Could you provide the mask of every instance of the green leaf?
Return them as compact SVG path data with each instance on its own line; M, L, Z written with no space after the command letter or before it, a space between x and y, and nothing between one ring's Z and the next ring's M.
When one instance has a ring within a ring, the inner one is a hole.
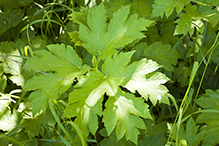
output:
M195 16L197 12L197 8L196 6L188 5L187 5L185 9L184 9L186 13L182 13L178 16L181 17L175 21L175 22L179 24L177 25L175 30L175 34L183 34L185 35L187 31L188 31L191 36L194 32L194 28L195 26L198 30L203 32L203 26L201 20L197 19L199 20L196 19L196 21L192 18L195 18Z
M33 51L46 49L46 42L45 42L41 39L39 37L35 39L31 42L31 46L30 46Z
M197 121L199 123L206 123L206 125L201 128L201 131L206 131L203 141L203 144L206 144L215 145L219 143L219 114L217 113L210 113L212 112L205 113L203 112L198 116ZM218 106L219 100L219 90L211 91L213 90L208 89L205 94L201 95L201 97L196 101L198 105L205 109L206 110L218 110L219 112L219 104Z
M15 48L15 44L12 42L2 42L0 46L1 55L3 55L9 58L16 60L20 62L22 62L23 59L19 57L14 57L16 56L20 56L19 50L18 50ZM19 65L14 61L8 59L1 56L0 59L0 60L2 64L1 64L4 69L5 73L9 73L13 75L16 75L20 73L21 69Z
M199 132L198 134L199 126L196 126L196 124L192 117L188 120L188 121L186 125L186 130L184 130L183 126L181 126L179 131L180 139L182 140L186 140L187 144L192 146L196 146L200 144L199 143L202 141L203 137L204 139L205 131Z
M85 82L83 84L79 81L79 85L80 84L85 87L83 88L75 89L74 91L70 93L69 100L69 106L65 109L65 113L64 116L68 117L72 117L77 116L75 122L80 128L85 136L88 136L90 130L92 134L96 134L95 133L98 127L97 114L101 116L101 104L102 98L100 97L104 94L106 86L103 82L103 78L104 76L97 70L89 73L89 75L85 78Z
M12 82L18 85L19 86L23 87L25 82L29 76L26 72L26 71L22 69L23 64L19 64L23 62L23 59L20 53L20 50L17 49L15 45L15 43L11 42L2 42L0 46L1 55L0 58L0 63L3 68L5 73L8 73L12 75L12 76L8 77L12 80ZM17 42L16 46L18 44ZM6 57L8 58L5 58Z
M169 96L167 92L168 92L168 89L164 86L160 84L162 84L166 83L168 80L168 79L164 74L157 72L153 72L156 70L161 67L161 66L156 63L156 62L149 60L142 59L142 60L133 63L127 67L127 72L126 70L127 75L126 78L130 79L125 85L125 87L129 90L134 93L137 90L147 101L148 97L155 107L157 100L164 103L169 104L169 100L168 98Z
M59 95L66 91L71 85L75 77L79 77L85 73L90 68L86 65L82 66L82 60L81 60L73 49L73 48L69 46L65 47L64 44L60 44L62 45L50 45L46 47L53 53L51 53L45 50L39 50L34 53L38 56L34 56L29 60L27 61L27 65L36 70L36 68L39 73L43 73L36 77L36 76L33 77L29 80L28 80L23 89L27 91L34 90L38 90L36 91L31 93L30 98L30 100L33 100L32 104L33 108L33 114L35 115L41 111L41 109L42 109L44 113L47 108L47 98L50 98L57 99ZM48 72L50 73L45 73Z
M176 65L178 58L180 57L176 50L170 53L171 49L171 46L167 44L165 45L162 44L162 42L155 42L149 46L145 43L140 43L134 47L133 46L133 50L136 50L136 54L137 53L141 56L138 56L138 58L142 58L142 57L146 58L151 59L159 64L163 66L164 69L171 71L173 71L173 65ZM137 52L140 51L139 53Z
M131 141L127 141L125 138L126 137L124 137L119 140L117 140L116 133L117 132L113 131L108 138L103 139L100 143L100 146L113 146L111 145L116 146L134 146L134 145ZM108 134L104 135L102 134L103 132L106 133L106 129L101 129L99 133L104 137L108 136L106 135Z
M0 95L0 130L2 130L6 132L6 131L10 131L15 128L18 127L19 117L19 113L16 111L15 110L12 115L11 111L11 107L10 109L9 104L12 102L10 101L15 102L14 99L13 101L9 95L5 95L1 93L0 92L1 97Z
M167 141L166 132L167 134L167 123L165 122L161 122L163 123L156 124L154 120L153 121L149 119L145 119L147 120L144 120L146 127L146 131L141 136L140 138L139 136L139 141L137 146L144 146L146 142L148 146L158 146L165 145Z
M165 135L163 133L159 133L157 134L153 137L148 136L144 136L143 139L140 140L137 146L145 146L143 145L147 144L147 146L159 146L167 144L165 142Z
M185 5L186 6L190 1L188 0L155 0L153 6L152 4L153 10L151 17L153 17L151 18L161 16L162 19L164 15L165 14L167 18L173 13L174 9L176 9L176 12L179 13L181 12Z
M11 9L5 12L1 13L0 14L0 21L1 19L0 28L0 35L4 33L6 31L12 27L14 27L19 24L19 23L22 19L24 14L24 12L22 12L22 11L18 9L15 9L11 10Z
M203 6L198 9L196 17L199 18L201 18L206 21L214 25L215 25L217 24L219 20L218 15L219 17L219 13L218 11L211 8L212 7L205 6Z
M191 1L198 4L206 6L208 5L209 6L219 6L219 1L217 0L189 0Z
M197 59L201 61L206 54L209 58L209 54L207 53L211 47L214 43L217 33L217 30L218 24L215 26L206 22L205 28L205 32L201 35L200 39L202 39L200 46L201 46L199 50L198 49L198 54ZM219 46L215 46L215 47L210 59L210 62L212 62L212 61L217 64L219 63ZM213 89L218 89L216 88L210 88ZM204 63L206 64L206 59ZM214 67L212 66L212 68L216 68ZM208 71L211 69L206 70ZM206 74L205 76L207 76ZM204 38L201 38L202 37ZM212 74L211 75L212 77Z
M26 118L22 119L22 120L20 124L21 127L24 128L25 128L25 132L27 132L29 137L32 138L38 135L39 134L43 135L44 133L44 128L43 126L45 122L46 124L46 118L43 114L39 114L34 117Z
M68 33L71 39L71 41L75 43L75 45L80 46L82 46L82 41L80 40L78 32L70 32Z
M73 79L66 80L62 80L55 78L52 76L45 75L41 75L39 76L28 80L23 89L27 91L32 90L38 90L33 92L32 92L29 97L29 100L32 101L32 108L33 116L37 115L36 114L41 112L41 109L44 113L46 111L48 104L48 98L58 99L58 95L61 94L68 89L71 85L73 81Z
M5 75L4 74L3 75L4 71L2 66L0 66L0 92L3 92L6 87L7 84L6 83L7 79Z
M187 67L184 61L183 63L179 63L179 66L177 68L176 67L174 72L175 74L175 78L181 85L183 87L189 84L189 80L191 71L192 71L191 67Z
M34 137L39 135L39 134L43 136L46 130L48 132L46 128L48 128L48 126L51 128L55 128L55 123L53 119L52 115L48 110L46 113L42 113L35 115L37 116L31 117L25 117L21 120L20 125L21 129L22 127L24 131L29 137L29 138L33 139Z
M125 134L127 142L129 140L137 144L138 136L141 133L137 130L140 129L146 129L146 128L143 121L139 116L143 117L144 118L152 118L150 115L149 108L148 110L148 105L144 103L144 100L140 98L135 98L133 94L125 93L121 92L119 89L115 96L110 96L108 101L106 103L106 108L103 113L103 121L106 127L106 128L108 135L110 135L115 127L116 127L116 132L117 140L120 140Z
M87 51L93 55L97 55L99 59L104 59L109 55L115 54L117 52L115 49L121 48L128 44L137 39L140 39L146 37L140 32L146 30L146 28L144 28L148 26L154 21L142 19L144 18L137 19L137 14L134 14L129 17L128 18L129 11L129 7L131 6L125 6L120 9L116 12L114 14L112 19L111 19L109 24L107 26L106 19L107 19L106 15L106 11L103 4L101 4L90 11L92 12L90 14L89 12L87 19L88 27L84 26L86 25L81 24L79 30L79 38L83 41L83 45L87 50Z
M81 7L80 12L76 12L74 11L71 16L72 20L76 23L86 25L84 26L88 26L87 21L87 16L90 12L90 9L87 7Z
M35 56L30 60L26 64L32 67L45 72L48 71L54 71L57 76L63 79L67 79L66 75L67 76L72 78L74 74L76 76L84 73L80 72L81 71L86 72L88 68L86 67L88 66L82 66L82 62L81 60L76 53L74 49L70 46L66 46L66 48L64 44L60 44L62 45L48 45L47 47L52 53L49 52L45 50L41 50L33 52L38 56ZM70 75L71 73L71 77Z
M149 19L152 13L153 7L152 7L154 0L146 0L148 1L142 0L136 0L132 2L132 6L131 6L134 10L134 12L138 13L140 17L145 17L143 18Z
M184 34L184 36L187 32L188 31L191 36L192 36L194 32L194 28L195 28L200 32L202 33L204 30L204 24L203 20L213 24L214 25L216 25L218 23L219 19L219 12L216 10L209 8L211 7L202 6L199 8L197 8L197 6L189 4L190 5L187 5L185 9L184 9L186 13L182 13L178 16L181 17L174 22L179 24L176 26L175 35L180 34Z
M120 9L122 7L126 5L128 5L131 3L129 1L125 0L118 0L120 1L116 0L107 0L109 1L104 1L104 5L107 10L107 18L112 19L114 13Z
M149 44L159 41L162 41L163 44L170 44L174 46L179 40L178 36L174 36L175 27L174 19L176 19L176 18L175 14L174 16L166 20L158 21L157 25L155 25L149 28L148 29L145 33L148 37L146 42Z
M205 89L219 89L219 83L218 85L219 81L219 72L218 68L217 68L214 66L209 66L205 74L205 79L204 77L202 88Z
M101 68L101 72L98 70L91 71L84 79L80 80L75 89L69 96L69 105L65 111L65 117L73 117L77 116L75 121L77 125L78 124L85 136L88 136L89 131L94 135L98 127L98 119L97 115L102 116L102 106L103 96L105 93L110 97L107 103L107 109L109 108L108 112L103 113L105 123L108 134L112 132L115 127L118 127L116 131L117 137L119 139L125 135L127 140L129 139L135 143L137 143L137 136L139 132L134 127L144 129L144 127L137 124L138 123L142 123L140 118L138 116L146 118L151 118L146 104L143 103L143 100L139 99L135 99L132 94L124 94L120 92L119 86L123 86L133 92L136 90L141 94L147 99L149 95L149 97L154 105L155 105L158 99L164 103L169 103L167 91L169 91L163 86L159 84L164 83L168 80L166 76L160 73L154 71L158 69L160 66L151 60L147 61L144 59L138 62L133 63L127 67L127 65L131 57L134 52L130 52L126 53L122 53L116 54L112 56L107 57ZM128 114L133 113L129 115L130 119L127 119L127 116L122 116L121 110L126 112L122 114ZM135 137L131 136L130 128L137 134ZM121 103L126 103L129 108L125 109ZM120 107L120 110L116 110L112 112L115 107ZM115 122L108 122L110 117ZM128 123L132 125L131 127L127 127ZM111 115L116 115L116 118Z
M100 116L102 115L102 108L101 103L103 99L102 98L102 97L106 91L107 95L113 96L117 93L118 87L124 79L124 78L123 74L126 72L122 72L122 71L128 63L133 53L134 52L128 52L130 53L125 53L115 54L112 59L110 55L102 66L102 72L98 71L100 70L91 71L88 75L84 80L80 81L78 85L79 89L76 89L70 94L69 99L69 104L70 104L65 111L65 116L69 116L72 117L77 116L76 121L75 121L79 126L82 130L86 137L88 135L89 129L94 135L98 127L98 123L96 114Z
M126 67L129 62L132 55L133 55L134 51L130 51L132 52L129 52L117 54L114 55L112 59L110 56L107 58L102 66L101 70L105 76L105 78L109 78L112 79L113 82L112 83L109 79L109 82L111 82L110 85L112 85L114 84L118 86L119 85L121 85L121 83L127 81L128 79L126 77ZM116 95L114 94L108 94L111 96ZM116 93L115 91L114 93Z

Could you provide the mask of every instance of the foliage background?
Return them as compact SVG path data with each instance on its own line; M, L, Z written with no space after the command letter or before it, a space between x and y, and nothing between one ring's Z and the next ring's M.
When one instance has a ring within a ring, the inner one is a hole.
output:
M200 145L209 146L219 144L219 105L219 73L218 69L219 61L218 32L219 10L219 0L107 0L103 1L97 0L0 0L0 108L0 145L100 145L159 145L187 145L196 146Z

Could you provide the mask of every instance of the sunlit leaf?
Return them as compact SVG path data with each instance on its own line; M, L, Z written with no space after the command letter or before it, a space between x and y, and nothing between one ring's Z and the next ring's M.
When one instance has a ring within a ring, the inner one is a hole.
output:
M91 11L88 15L87 18L88 27L82 24L80 25L79 32L79 38L83 41L83 45L87 50L87 51L93 55L97 55L100 59L104 59L109 55L115 54L118 51L114 50L120 48L130 43L136 39L140 39L146 37L140 32L146 30L146 28L144 28L148 26L154 21L144 19L142 18L138 19L137 14L134 14L129 17L128 17L130 6L125 6L120 9L114 13L113 18L111 19L109 24L106 23L106 9L105 9L103 4L100 4L100 5L93 9Z
M153 6L152 4L153 9L153 13L152 13L151 17L154 17L161 16L162 19L164 15L165 14L167 18L173 13L174 9L176 9L177 13L181 13L180 12L183 8L183 7L189 3L189 0L155 0Z

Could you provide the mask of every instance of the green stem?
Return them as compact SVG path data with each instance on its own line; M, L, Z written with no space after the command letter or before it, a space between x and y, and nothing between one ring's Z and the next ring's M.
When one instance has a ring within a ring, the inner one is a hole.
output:
M9 137L4 135L0 135L0 139L5 139L6 141L10 141L11 142L18 145L19 146L25 146L23 144Z

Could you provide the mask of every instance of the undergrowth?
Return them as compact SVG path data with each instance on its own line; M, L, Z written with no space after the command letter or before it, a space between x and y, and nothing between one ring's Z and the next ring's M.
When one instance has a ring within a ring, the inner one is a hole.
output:
M46 145L80 145L84 146L91 145L105 146L109 145L168 146L196 146L201 145L208 146L219 145L219 73L218 69L219 63L218 31L219 11L219 0L95 0L8 0L0 2L0 62L0 145L17 145L21 146Z

